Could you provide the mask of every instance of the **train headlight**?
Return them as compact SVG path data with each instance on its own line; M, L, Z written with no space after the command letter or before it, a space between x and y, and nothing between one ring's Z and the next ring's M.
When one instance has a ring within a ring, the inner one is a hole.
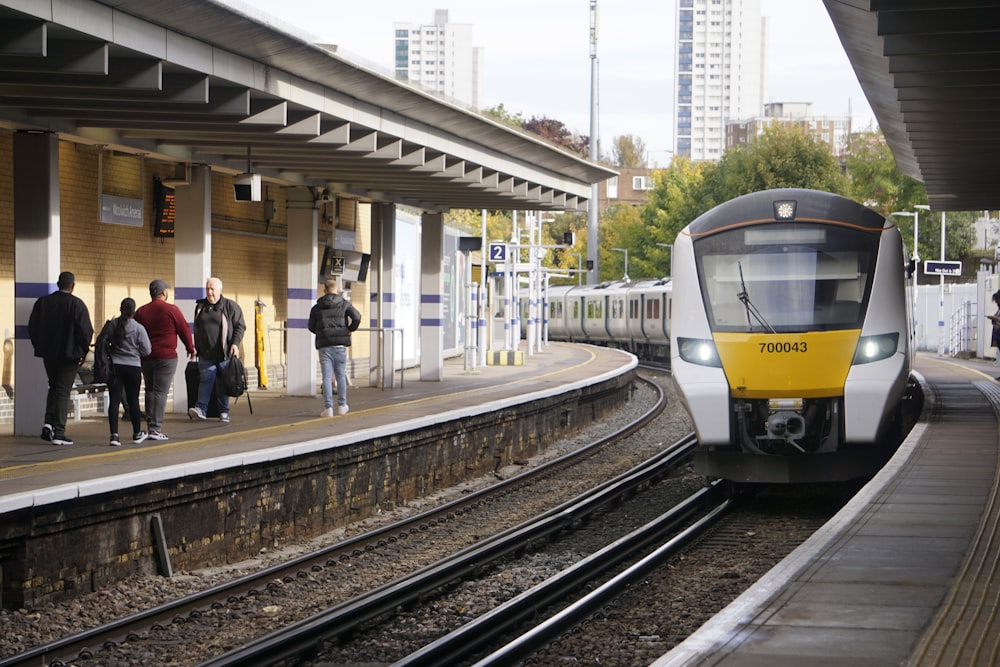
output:
M677 339L680 356L684 361L695 364L712 367L717 367L721 368L721 362L719 358L715 344L712 340L687 338L680 337Z
M897 352L899 335L898 332L888 334L884 334L872 336L864 336L860 338L853 361L853 365L858 365L878 361L891 357Z

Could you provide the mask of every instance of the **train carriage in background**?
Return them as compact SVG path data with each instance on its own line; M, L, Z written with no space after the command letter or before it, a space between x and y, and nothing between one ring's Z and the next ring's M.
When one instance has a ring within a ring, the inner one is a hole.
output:
M547 300L548 308L549 339L607 345L629 351L644 359L665 360L669 358L670 279L644 280L634 282L614 281L591 286L550 286ZM526 296L522 293L520 302L525 303Z

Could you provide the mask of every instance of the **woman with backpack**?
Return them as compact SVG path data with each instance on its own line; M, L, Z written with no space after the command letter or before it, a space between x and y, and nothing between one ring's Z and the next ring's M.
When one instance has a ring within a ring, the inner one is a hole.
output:
M142 413L139 402L139 395L141 380L141 357L149 355L151 351L151 344L145 328L134 320L136 305L134 299L126 297L120 304L120 316L108 321L101 333L101 337L107 337L110 345L115 372L114 382L110 385L110 406L108 416L110 431L110 446L116 447L122 444L118 434L118 426L119 418L118 409L124 393L128 412L133 428L132 443L139 444L149 436L141 427Z

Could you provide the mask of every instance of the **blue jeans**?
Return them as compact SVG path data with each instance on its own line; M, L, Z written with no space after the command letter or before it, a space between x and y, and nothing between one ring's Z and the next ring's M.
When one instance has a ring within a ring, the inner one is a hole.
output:
M333 408L333 378L336 377L337 389L337 401L339 405L347 405L347 382L346 373L347 351L345 346L330 346L319 348L319 355L322 373L322 385L324 404L325 408Z
M196 407L206 414L208 413L208 402L212 398L217 372L228 365L228 359L220 362L206 360L199 358L198 360L200 380ZM229 397L220 393L218 397L219 407L220 414L229 412Z

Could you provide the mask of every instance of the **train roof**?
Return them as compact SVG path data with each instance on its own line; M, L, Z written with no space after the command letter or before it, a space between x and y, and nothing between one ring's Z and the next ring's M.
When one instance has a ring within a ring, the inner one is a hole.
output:
M728 201L713 208L692 221L683 232L693 236L705 235L742 225L792 221L849 223L861 228L880 232L885 226L885 218L878 213L850 199L831 193L809 189L788 188L754 192Z
M653 289L671 284L671 278L666 277L655 279L643 279L627 282L621 280L605 282L593 285L557 285L548 287L550 296L562 296L572 292L575 295L585 296L592 294L601 294L609 292L627 292Z

